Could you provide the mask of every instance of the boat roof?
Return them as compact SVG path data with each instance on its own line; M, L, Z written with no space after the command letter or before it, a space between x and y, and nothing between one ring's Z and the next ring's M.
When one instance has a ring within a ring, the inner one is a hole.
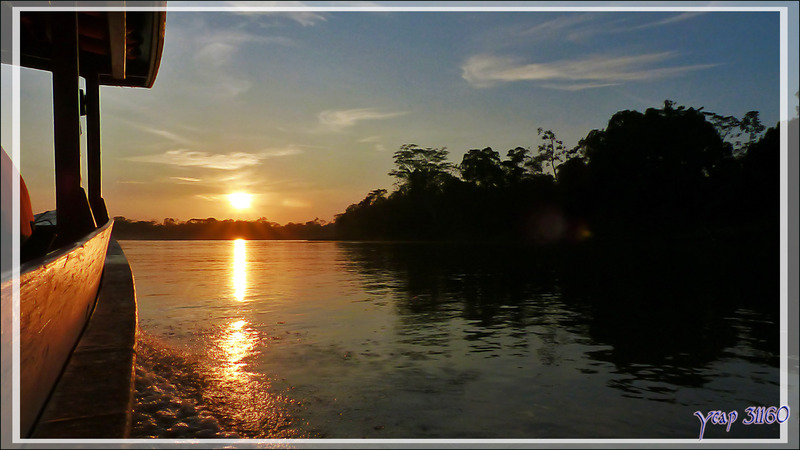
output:
M166 14L162 7L162 11L83 11L71 12L43 11L20 11L20 62L22 66L47 71L53 71L53 47L51 25L55 20L62 20L65 14L77 14L80 76L96 75L100 85L150 88L154 84L159 67L163 49Z

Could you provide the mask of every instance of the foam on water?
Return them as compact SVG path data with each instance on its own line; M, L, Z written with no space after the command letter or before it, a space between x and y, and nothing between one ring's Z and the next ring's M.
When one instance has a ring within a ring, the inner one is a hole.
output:
M217 368L201 355L192 355L169 346L162 341L140 330L137 338L135 396L131 438L212 438L223 439L250 438L296 438L313 437L311 433L302 431L306 424L294 418L290 411L292 404L291 400L269 392L269 383L253 374L245 380L231 380L219 375Z

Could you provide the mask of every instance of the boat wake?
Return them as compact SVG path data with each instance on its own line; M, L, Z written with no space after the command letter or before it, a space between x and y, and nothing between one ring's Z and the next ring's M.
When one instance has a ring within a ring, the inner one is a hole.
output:
M224 376L224 371L220 371L210 359L189 354L175 348L139 329L137 342L135 397L131 438L154 438L158 439L195 438L233 439L244 438L259 438L278 439L315 437L302 430L308 426L296 419L292 413L298 406L292 400L269 391L269 381L254 374L232 378Z

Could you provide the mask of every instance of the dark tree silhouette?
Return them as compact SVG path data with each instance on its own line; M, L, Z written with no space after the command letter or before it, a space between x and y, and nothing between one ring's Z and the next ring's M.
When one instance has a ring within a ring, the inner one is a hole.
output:
M618 112L611 118L606 129L591 131L579 145L585 152L591 174L595 221L624 232L634 228L662 234L688 220L695 220L701 217L710 180L731 156L731 145L726 143L701 111L681 106L676 108L672 102L666 101L663 109L650 108L643 113L632 111Z
M558 182L558 165L567 161L571 158L579 154L580 148L567 149L564 145L562 141L558 139L553 131L538 128L537 132L541 137L543 141L538 147L539 153L533 157L530 163L535 172L542 172L545 164L549 163L555 179Z
M724 141L729 142L733 145L733 150L734 154L741 154L747 151L747 148L755 142L765 130L765 126L760 121L759 112L755 111L748 111L742 119L739 119L734 116L724 116L714 113L708 112L704 112L708 121L713 124ZM746 135L747 140L743 141L743 135ZM667 101L672 107L675 103Z
M772 219L778 219L780 210L779 198L780 180L780 127L776 126L768 130L760 140L749 145L746 153L741 157L742 171L742 181L745 186L745 201L743 206L747 209L749 214L756 216L765 215Z
M473 149L468 151L464 156L459 167L462 178L466 181L480 187L493 188L499 187L504 185L506 176L503 165L500 159L500 155L489 147L482 150Z
M446 148L423 148L413 144L404 144L393 156L396 168L389 172L389 175L397 177L400 191L415 192L439 191L447 180L452 176L453 164L447 160L448 152Z
M114 236L118 239L176 240L197 239L239 239L307 239L318 240L335 238L333 231L333 224L316 219L303 224L289 223L283 226L277 223L268 221L263 217L255 221L227 220L218 220L214 218L198 219L191 219L185 222L180 222L172 218L165 218L162 224L155 221L140 221L130 220L122 216L116 216L113 230Z
M595 240L628 238L645 239L751 239L762 233L773 234L771 227L776 219L778 150L777 130L771 129L764 132L757 111L748 112L742 119L679 106L667 99L662 108L649 108L645 112L621 111L613 115L604 130L593 130L575 147L569 148L550 130L538 129L542 141L535 156L524 146L509 150L504 160L490 147L466 151L458 167L448 161L445 148L423 148L413 144L404 145L394 155L396 167L389 173L397 179L396 190L389 195L384 189L370 192L361 202L349 206L336 220L338 237L350 239L529 241L541 243L582 242L591 236Z
M517 147L507 152L507 159L501 162L506 172L508 183L513 186L519 184L525 176L529 174L529 169L528 165L531 155L529 148Z

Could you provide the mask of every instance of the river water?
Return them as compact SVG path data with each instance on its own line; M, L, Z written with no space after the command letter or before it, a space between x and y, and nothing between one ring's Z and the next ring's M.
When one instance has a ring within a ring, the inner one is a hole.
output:
M777 265L758 263L749 252L734 248L654 247L544 248L494 244L411 244L239 240L235 241L120 241L132 267L136 284L140 330L135 437L365 438L522 439L561 438L618 439L629 438L698 439L701 423L694 411L738 411L738 420L729 427L707 424L703 438L777 438L779 424L743 424L748 406L779 406L778 308Z

